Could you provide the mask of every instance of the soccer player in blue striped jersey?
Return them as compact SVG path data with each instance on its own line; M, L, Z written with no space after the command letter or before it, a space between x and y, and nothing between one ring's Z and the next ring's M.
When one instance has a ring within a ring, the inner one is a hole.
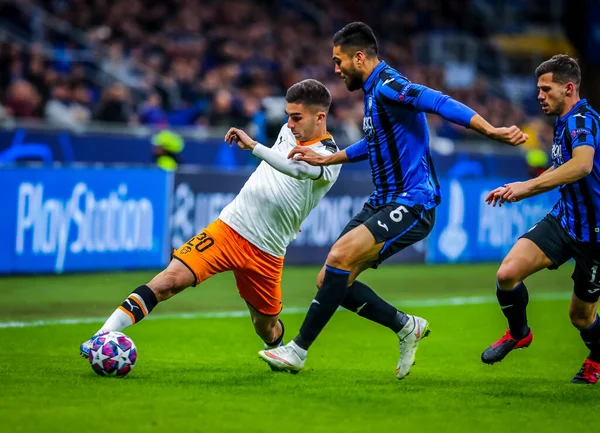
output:
M577 328L589 352L582 367L572 380L573 383L596 384L600 375L600 322L597 311L600 294L600 244L600 163L600 153L594 152L600 143L600 116L579 94L581 75L576 60L566 55L557 55L539 65L536 70L541 108L546 115L556 116L552 154L552 166L538 177L525 182L510 183L491 192L486 201L492 205L515 202L559 187L560 198L550 213L517 241L502 263L497 273L497 296L502 310L508 321L509 327L503 337L483 352L482 361L488 364L499 362L514 349L527 347L532 343L533 335L528 325L526 313L528 293L523 281L529 276L545 268L556 269L570 259L576 260L573 275L574 288L569 312L572 324Z
M491 138L514 145L522 144L527 138L518 127L495 128L468 107L439 92L411 82L397 71L378 58L377 40L370 27L363 23L351 23L336 33L333 39L333 57L336 75L343 80L350 91L364 90L364 138L333 157L321 157L316 153L297 147L290 153L291 157L319 166L369 160L375 189L362 210L349 222L332 248L317 279L318 292L310 307L299 334L291 343L276 350L261 351L258 355L275 369L298 371L303 368L308 349L340 305L390 329L399 336L400 359L396 371L397 379L405 378L413 364L417 345L429 332L428 323L425 319L403 313L384 301L369 287L356 279L360 273L369 268L375 268L393 254L425 238L433 227L436 207L440 202L440 191L429 150L429 133L425 113L435 113L454 123L473 129Z

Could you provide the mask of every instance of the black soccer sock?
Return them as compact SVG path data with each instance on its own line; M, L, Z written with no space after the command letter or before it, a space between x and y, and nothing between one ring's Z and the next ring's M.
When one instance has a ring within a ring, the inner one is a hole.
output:
M341 306L356 313L360 316L389 328L397 334L409 320L406 314L398 310L380 297L369 287L365 284L359 281L355 281L348 289L348 293L341 304Z
M158 303L156 296L152 290L146 285L142 285L135 289L126 299L119 308L124 312L129 315L134 324L140 321L149 314Z
M593 324L587 328L580 330L580 335L586 346L590 350L589 359L595 362L600 362L600 320L597 314L596 318Z
M276 347L280 346L283 340L284 336L284 332L285 330L284 325L281 319L278 319L279 324L280 322L281 328L281 333L279 337L277 339L272 342L266 342L265 340L265 344L271 347Z
M347 286L350 272L329 266L326 266L326 271L322 286L312 302L302 325L298 336L294 340L297 345L303 349L307 350L331 318L344 299L348 290Z
M497 298L504 314L508 321L511 336L515 339L519 340L527 336L530 331L527 320L526 309L529 300L527 288L522 281L518 286L511 290L501 290L497 282Z

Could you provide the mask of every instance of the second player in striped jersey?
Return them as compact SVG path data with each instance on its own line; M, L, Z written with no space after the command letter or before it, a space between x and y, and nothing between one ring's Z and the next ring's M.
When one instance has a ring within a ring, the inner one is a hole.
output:
M580 370L571 381L575 383L596 384L600 375L600 321L597 314L598 302L600 298L600 247L599 243L600 223L600 154L595 151L600 141L600 115L579 94L581 75L577 61L566 55L558 55L540 65L536 71L541 108L546 115L556 116L552 152L552 166L538 177L524 182L509 183L489 193L487 200L492 205L515 202L559 187L560 198L550 213L517 241L502 263L497 273L497 297L510 327L503 336L482 353L482 362L490 364L499 362L514 349L530 346L533 338L527 319L528 292L523 280L544 268L555 269L571 259L575 259L575 268L572 277L574 284L569 314L573 325L577 328L584 343L590 351Z

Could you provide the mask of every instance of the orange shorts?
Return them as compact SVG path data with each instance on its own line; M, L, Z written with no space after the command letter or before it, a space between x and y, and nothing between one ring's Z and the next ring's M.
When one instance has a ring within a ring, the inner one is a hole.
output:
M240 296L249 304L262 314L271 316L279 314L282 308L281 297L281 280L284 258L273 256L261 250L249 242L221 220L217 219L201 232L173 253L173 257L187 266L196 277L195 286L216 274L231 270L234 274Z

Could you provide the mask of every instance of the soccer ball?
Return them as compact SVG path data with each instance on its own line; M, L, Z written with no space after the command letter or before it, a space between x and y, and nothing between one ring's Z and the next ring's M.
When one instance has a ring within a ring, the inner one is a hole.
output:
M119 377L125 377L133 368L137 359L137 352L136 347L131 338L124 334L119 332L105 332L100 334L93 340L90 352L89 361L93 370L100 376Z

